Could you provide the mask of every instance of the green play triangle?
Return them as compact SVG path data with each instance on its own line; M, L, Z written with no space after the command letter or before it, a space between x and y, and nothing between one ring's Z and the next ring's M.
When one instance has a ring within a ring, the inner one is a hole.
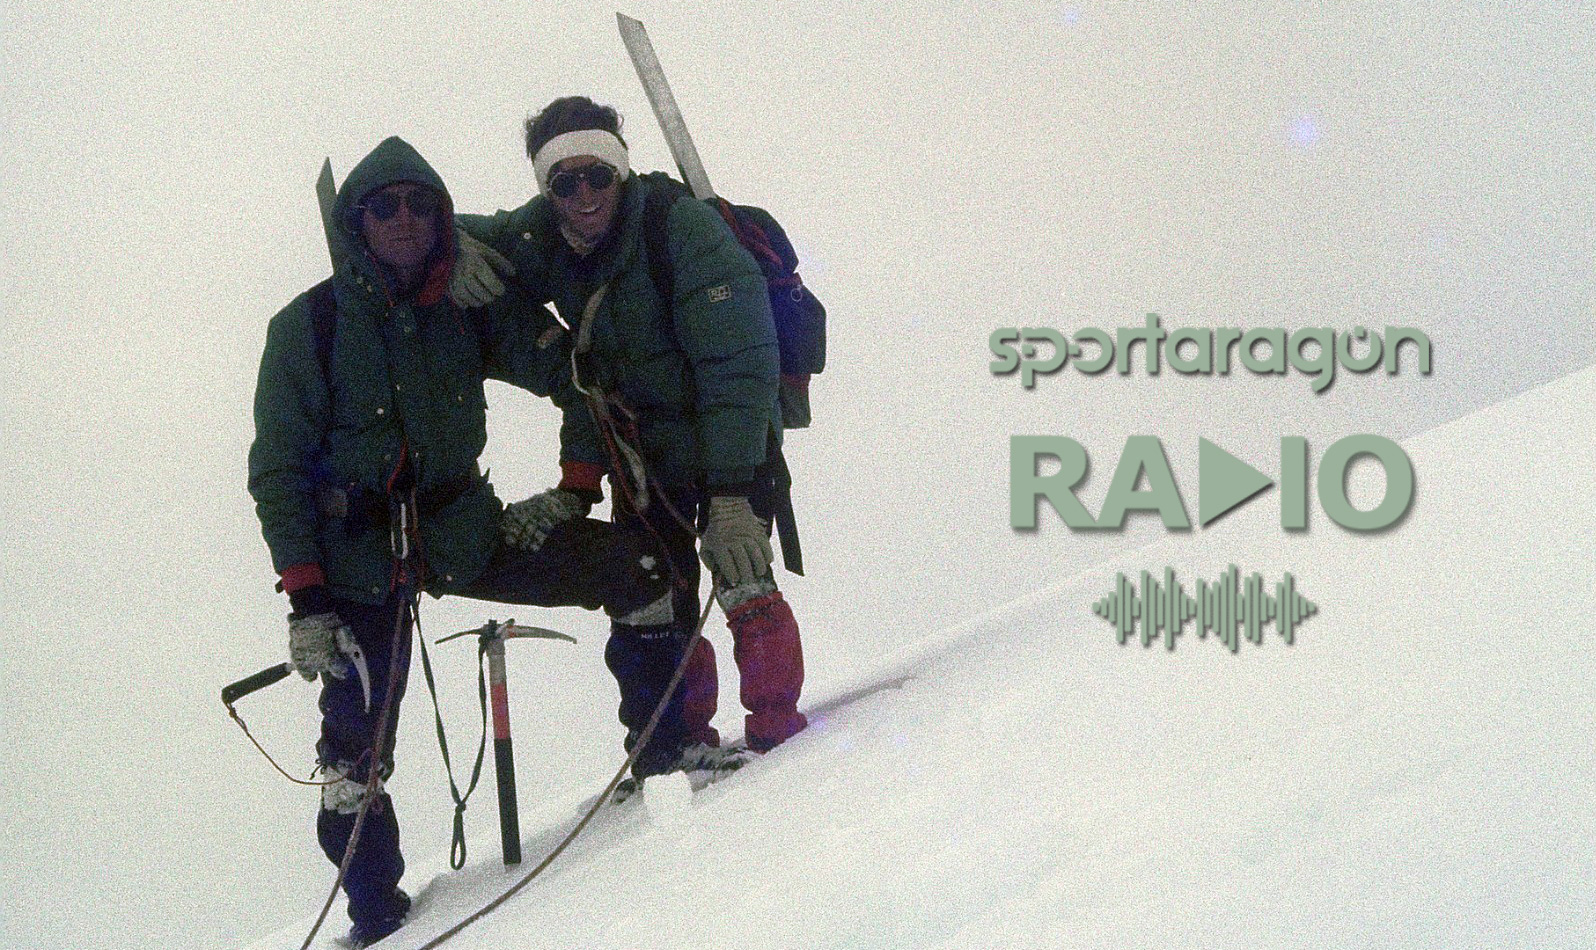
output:
M1200 438L1199 455L1199 524L1205 527L1214 520L1274 484L1272 479L1205 438Z

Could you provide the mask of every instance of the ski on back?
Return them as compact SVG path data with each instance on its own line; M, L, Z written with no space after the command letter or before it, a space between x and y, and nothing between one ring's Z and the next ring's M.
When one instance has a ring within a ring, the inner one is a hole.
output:
M617 20L621 36L663 132L672 155L685 181L699 200L714 197L715 193L691 137L646 30L640 21L617 13Z
M336 197L336 188L329 157L324 162L316 183L317 198L330 256L335 270L338 264L337 251L339 244L336 234L334 220Z

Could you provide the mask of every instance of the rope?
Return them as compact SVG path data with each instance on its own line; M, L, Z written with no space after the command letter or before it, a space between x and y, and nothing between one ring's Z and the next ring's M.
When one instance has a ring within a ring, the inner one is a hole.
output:
M604 283L591 295L585 305L577 329L577 338L570 353L572 385L583 398L603 439L618 493L625 497L634 511L641 512L648 505L647 477L641 456L617 431L618 427L610 410L612 405L626 415L635 427L635 418L628 408L615 396L602 392L597 384L583 385L580 358L591 351L591 330L598 310L609 289L609 283ZM633 494L633 482L636 486L637 495ZM631 483L626 477L630 473Z
M391 521L401 526L396 534L390 535L395 563L391 591L404 591L395 614L394 632L390 644L390 661L384 700L366 755L370 755L369 776L353 828L331 890L300 950L307 950L321 927L345 879L363 829L364 823L382 781L381 751L386 745L387 728L392 714L400 663L400 651L407 615L419 620L420 577L408 585L407 563L411 554L409 532L415 529L415 487L413 479L407 490L397 494ZM388 482L391 494L408 453L407 444L399 463Z
M432 950L500 907L544 872L583 832L598 812L610 799L637 759L647 747L668 705L678 689L717 598L712 593L706 601L692 633L684 646L681 658L650 718L627 756L593 804L579 821L542 861L501 895L465 919L416 950ZM615 423L604 397L581 385L575 356L589 341L591 321L607 289L605 284L588 300L572 358L573 383L586 400L609 449L618 491L638 518L660 542L677 583L684 582L657 530L641 513L624 476L626 469L619 464L617 444L626 445L615 431ZM664 497L664 493L657 493L667 510L690 534L697 535L696 531ZM646 492L643 470L638 459L637 474L641 490ZM718 585L718 579L712 575L712 592Z
M549 867L584 830L596 814L608 801L635 761L646 747L685 673L687 666L715 602L715 597L709 597L695 628L684 649L682 657L661 699L630 753L594 803L576 825L540 863L497 898L453 927L416 949L432 950L501 906Z
M479 653L479 697L482 710L482 733L467 790L462 797L454 776L429 653L421 627L419 609L412 604L412 612L419 641L423 671L435 715L435 727L455 809L451 841L451 867L455 870L463 869L466 858L464 815L468 800L479 783L485 751L487 724L487 697L485 677ZM394 494L402 481L408 479L407 502L399 506L398 519L390 519L397 524L391 539L395 557L395 584L402 582L406 571L413 570L416 590L424 587L427 561L419 524L419 508L416 503L418 478L408 467L409 449L406 440L400 459L388 481L388 491Z
M231 717L240 727L255 747L278 772L294 784L313 787L323 787L343 780L345 776L325 781L304 780L296 778L285 771L252 734L243 719L231 703L226 706ZM369 753L369 749L355 764L356 769L364 761Z
M690 535L697 537L699 532L678 511L663 492L649 493L647 470L640 454L627 440L610 410L612 406L619 410L635 428L635 415L616 395L604 392L597 383L583 384L579 358L590 351L592 325L609 287L608 282L598 288L585 303L571 355L572 385L582 396L602 437L616 494L617 506L632 513L654 539L670 570L674 586L686 590L690 587L659 530L644 512L656 497L672 518Z

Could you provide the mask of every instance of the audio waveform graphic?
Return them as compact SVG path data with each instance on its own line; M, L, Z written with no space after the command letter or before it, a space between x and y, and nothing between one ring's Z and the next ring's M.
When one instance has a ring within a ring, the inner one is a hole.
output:
M1288 645L1294 643L1296 628L1319 608L1296 591L1294 576L1288 572L1274 587L1273 596L1265 592L1265 581L1256 571L1243 581L1235 564L1214 583L1199 581L1196 596L1189 596L1175 579L1173 568L1165 567L1161 584L1147 571L1141 571L1140 595L1123 573L1118 574L1114 591L1093 605L1093 613L1115 625L1120 645L1125 644L1141 622L1141 643L1145 647L1161 634L1168 650L1173 651L1176 639L1187 622L1192 620L1199 638L1205 638L1211 632L1234 653L1238 651L1242 636L1255 645L1261 645L1265 626L1272 622Z

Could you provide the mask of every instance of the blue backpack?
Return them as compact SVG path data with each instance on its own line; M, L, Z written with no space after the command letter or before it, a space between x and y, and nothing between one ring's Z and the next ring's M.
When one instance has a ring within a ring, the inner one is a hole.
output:
M782 377L779 392L784 429L807 428L811 420L808 392L809 376L820 373L825 366L826 310L803 283L797 272L798 258L782 227L767 211L754 206L736 205L716 196L705 201L721 215L743 247L749 251L764 272L779 345ZM641 175L649 185L643 213L643 229L649 261L650 276L658 293L666 301L673 300L673 271L665 221L673 203L692 195L689 187L660 171Z

